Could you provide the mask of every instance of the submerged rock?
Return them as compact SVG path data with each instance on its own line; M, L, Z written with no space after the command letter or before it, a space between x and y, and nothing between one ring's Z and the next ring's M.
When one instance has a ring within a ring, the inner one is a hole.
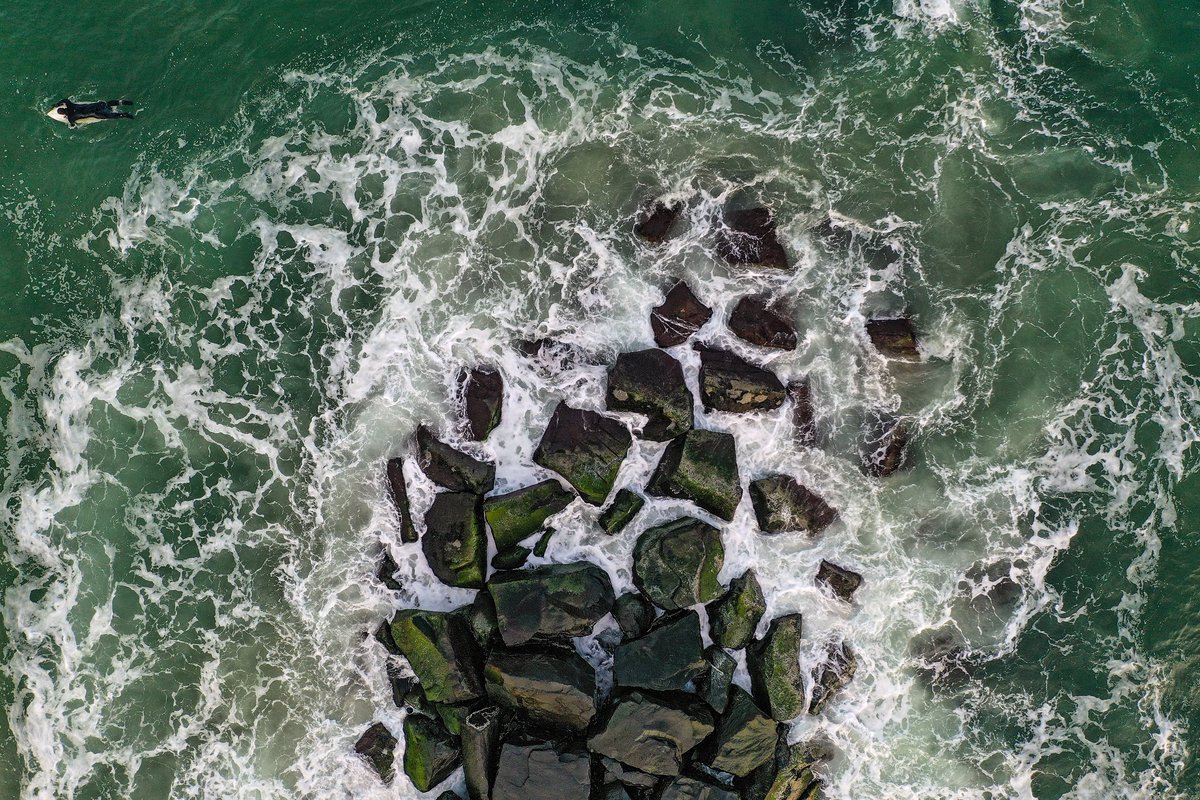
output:
M719 530L697 519L685 517L646 530L635 544L633 560L634 584L657 605L669 611L711 601L720 594L722 588L717 577L724 563L724 549Z
M425 516L426 533L421 542L429 567L440 580L450 586L469 588L482 588L486 572L487 545L481 499L478 495L466 492L439 493Z
M499 755L502 726L502 715L500 709L492 706L474 711L465 718L461 732L462 757L467 795L470 800L489 800Z
M574 500L574 495L553 478L500 495L485 498L483 511L498 551L508 550L542 528L547 519L565 509Z
M701 399L705 410L738 413L779 408L783 404L785 397L785 388L773 373L763 368L753 365L729 351L707 347L696 346L701 358L699 378Z
M974 668L965 638L959 629L952 623L946 623L938 627L921 631L910 641L909 650L916 672L928 685L936 689L955 687L964 682L970 675Z
M812 671L812 692L808 713L814 715L819 714L826 706L832 697L852 680L857 670L857 660L852 649L843 640L829 643L826 649L826 658Z
M752 296L744 296L737 304L732 311L728 324L729 329L737 336L746 341L759 346L784 350L794 350L797 345L797 336L790 318L773 304L768 304L763 298Z
M355 752L361 756L369 763L385 784L389 784L394 776L394 750L397 740L383 723L375 722L360 736L355 745Z
M807 708L803 678L799 662L802 628L801 614L789 614L775 619L762 639L755 641L746 650L746 663L755 699L775 719L782 722L795 718Z
M635 224L634 231L639 237L651 243L657 244L664 241L682 209L682 204L676 202L669 204L657 200L644 206L639 216L639 221Z
M506 652L494 651L490 656L484 670L488 695L498 705L522 716L534 725L544 728L579 732L587 728L596 714L596 682L594 668L573 651L523 650Z
M427 792L450 776L460 764L460 753L457 739L449 734L438 721L418 714L409 714L404 721L405 750L404 757L404 769L418 791Z
M747 775L773 758L779 734L780 725L761 711L747 692L735 685L731 691L728 706L717 723L715 734L707 748L705 763L714 770L740 777Z
M750 496L760 530L765 533L777 533L789 531L807 531L814 535L824 530L837 517L837 512L820 497L786 475L773 475L750 482Z
M655 610L653 604L643 595L639 592L630 592L617 597L612 612L624 639L632 639L640 636L649 629L655 618Z
M431 481L453 492L470 492L484 495L494 487L495 468L493 464L479 460L437 439L425 426L417 427L415 437L418 465Z
M484 441L501 420L504 389L503 379L499 372L492 369L474 368L460 372L459 381L461 388L467 431L470 437L477 441Z
M495 603L501 637L507 647L515 647L534 641L559 641L588 634L597 621L610 611L615 600L609 576L599 567L585 561L567 564L549 564L525 570L497 574L489 581L488 589Z
M717 254L731 265L756 265L781 269L787 269L789 265L786 253L777 238L775 221L772 212L766 208L760 207L726 212L723 226L717 233L716 246Z
M617 420L592 411L572 408L560 401L533 457L535 462L562 475L586 501L594 505L602 505L610 492L622 463L632 443L632 436L624 424Z
M659 800L739 800L739 795L735 792L718 785L687 777L679 777L670 782L659 796Z
M645 773L663 776L674 776L679 774L687 754L713 732L714 724L711 712L699 702L682 697L660 696L636 691L615 699L599 732L589 739L589 747L594 752L611 758Z
M682 367L678 361L662 350L653 348L634 352L620 354L608 372L606 406L609 411L635 412L649 417L641 433L643 438L653 441L667 441L693 428L693 398L685 382Z
M670 613L663 616L643 636L623 643L617 647L614 657L614 681L616 686L624 688L631 687L662 691L687 691L696 680L704 676L708 664L704 661L699 616L691 610Z
M515 349L530 360L538 373L544 376L558 375L564 371L597 363L594 357L575 345L548 338L541 338L534 340L518 340L514 342Z
M624 488L618 491L611 505L601 515L599 519L600 526L610 535L614 535L624 529L640 511L645 506L645 500L642 496L631 490Z
M396 577L399 567L391 555L386 545L380 558L376 573L377 579L387 588L393 591L399 591L403 588L402 585Z
M705 510L727 521L732 519L742 496L742 491L738 469L735 440L731 434L706 430L692 430L674 440L668 445L646 487L650 494L689 500Z
M651 319L651 326L656 344L660 347L670 347L680 345L709 321L713 311L698 300L684 281L680 280L667 292L664 302L652 310Z
M885 412L878 412L869 416L864 427L863 461L862 468L864 473L873 477L886 477L907 466L908 456L909 431L906 421Z
M851 602L854 593L862 583L863 579L860 574L844 568L826 560L822 560L815 580L818 586L826 587L838 598L846 602Z
M492 800L564 800L578 798L585 800L591 796L591 757L585 750L569 745L558 748L550 742L510 742L503 743L492 793Z
M737 665L737 661L717 644L705 649L704 656L708 668L703 678L698 682L697 691L709 706L719 713L723 713L728 705L729 695Z
M792 403L792 421L794 429L794 437L797 444L806 447L810 447L816 445L816 423L809 382L806 380L789 383L786 390L788 398Z
M418 535L413 521L408 493L403 471L403 458L394 458L389 460L386 465L386 472L391 498L399 518L401 527L401 541L405 543L412 543L418 541Z
M713 641L725 648L738 649L745 647L753 638L758 624L766 610L765 599L753 568L732 580L725 594L710 604L708 613Z
M878 351L884 355L909 360L920 360L920 355L915 330L910 318L895 318L893 319L871 319L866 322L866 330L872 343Z
M398 649L408 660L423 689L425 695L431 702L461 703L477 699L483 695L482 666L483 659L478 642L461 614L408 609L396 612L391 624L391 632Z

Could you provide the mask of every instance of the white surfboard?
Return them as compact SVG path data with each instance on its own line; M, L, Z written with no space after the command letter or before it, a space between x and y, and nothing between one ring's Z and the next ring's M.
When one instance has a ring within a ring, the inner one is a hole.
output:
M50 109L47 113L48 117L62 123L67 124L68 120L65 116L58 114L56 110L57 106ZM103 118L82 118L76 120L76 126L106 121Z

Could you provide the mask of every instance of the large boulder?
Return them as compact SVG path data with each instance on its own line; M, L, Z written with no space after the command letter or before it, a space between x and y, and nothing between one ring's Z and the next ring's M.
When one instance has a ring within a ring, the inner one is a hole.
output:
M631 639L639 637L648 630L655 619L655 610L653 605L641 592L630 592L617 597L612 612L624 639Z
M681 697L653 695L636 691L617 698L612 704L599 731L589 739L588 746L594 752L616 760L642 772L663 776L679 775L686 755L714 731L713 714L699 701Z
M387 588L393 591L399 591L403 588L397 576L399 570L399 566L390 553L387 547L385 546L380 558L376 572L377 579Z
M369 763L385 784L390 783L394 775L394 750L397 740L383 723L375 722L360 736L355 745L355 752L361 756Z
M908 463L909 428L906 421L886 412L877 412L868 416L864 429L864 438L862 450L863 461L862 468L864 473L873 477L886 477L906 467Z
M610 492L622 463L632 443L632 437L627 427L619 421L593 411L572 408L561 401L553 413L551 420L533 456L534 462L563 476L586 501L594 505L602 505Z
M739 796L736 792L712 783L688 777L678 777L669 783L658 797L658 800L739 800Z
M506 646L515 647L534 641L560 641L590 633L594 625L612 609L614 597L609 575L598 566L583 561L569 564L548 564L525 570L495 574L487 585L495 604L501 636Z
M490 800L563 800L567 798L585 800L591 797L591 756L580 748L569 746L558 747L550 742L526 742L510 741L503 744Z
M664 302L652 310L651 319L651 326L656 344L660 347L671 347L681 344L709 321L713 311L698 300L684 281L680 280L667 292Z
M495 606L491 596L485 589L476 593L471 603L454 610L466 623L482 650L486 651L494 644L498 637L498 625Z
M549 479L500 495L485 498L483 511L498 551L506 551L542 528L547 519L565 509L574 500L574 494L563 488L557 479Z
M405 609L397 612L391 622L390 631L397 648L408 660L428 699L434 702L461 703L477 699L483 695L482 665L483 657L478 643L470 627L459 613Z
M460 734L465 782L469 800L489 800L499 755L503 719L500 709L492 706L474 711L464 719Z
M751 482L749 487L751 500L760 530L764 533L777 533L791 531L807 531L815 536L835 520L837 512L818 495L801 485L792 477L785 475L773 475Z
M652 348L639 351L619 354L613 366L609 369L606 394L606 408L611 411L635 412L650 417L640 433L643 438L653 441L667 441L693 428L693 397L685 382L681 364L663 350Z
M789 267L787 254L777 238L774 216L768 208L759 207L727 212L724 216L724 224L717 232L716 246L717 254L731 265L755 265L783 269Z
M852 601L854 592L861 586L863 578L860 574L822 559L815 581L818 586L827 588L837 598L848 603Z
M734 436L727 433L705 430L692 430L674 440L668 445L646 487L651 494L689 500L716 516L731 521L742 496Z
M503 377L496 370L482 368L474 368L460 372L459 380L468 436L477 441L484 441L501 420L504 391Z
M801 614L791 614L775 618L762 639L753 642L746 650L746 663L755 699L775 720L784 721L792 719L804 712L806 708L803 675L799 663L802 629Z
M618 645L614 655L614 684L623 688L639 688L662 691L686 691L706 673L708 663L704 660L699 617L694 610L669 613L658 619L645 635Z
M753 296L742 297L732 311L728 324L730 331L743 340L759 346L784 350L795 350L797 345L796 331L789 316L775 304L769 304L764 298Z
M416 676L403 667L398 666L390 659L386 666L388 681L393 701L396 707L403 709L412 705L409 701L410 696L420 692L419 683Z
M565 649L560 651L542 650L492 651L484 669L488 695L497 704L523 717L536 726L549 729L580 732L586 729L596 715L596 682L594 669L576 653Z
M724 563L724 550L719 530L697 519L685 517L646 530L635 544L633 559L634 584L657 605L669 611L711 601L719 595L722 587L717 577Z
M449 492L438 494L425 516L426 533L420 541L430 570L446 585L467 588L482 588L486 574L487 543L480 495L467 492Z
M635 234L650 243L657 244L664 241L682 209L682 204L675 202L668 204L657 200L644 206L639 215L639 219L634 228Z
M826 706L833 696L851 681L857 670L857 659L853 651L847 643L839 640L831 642L827 645L824 660L813 669L811 699L808 712L813 715L819 714Z
M786 389L787 395L792 404L792 421L794 429L794 437L797 444L806 447L810 447L816 444L817 436L815 414L809 381L805 380L789 383Z
M739 777L748 775L773 757L779 735L780 725L762 712L747 692L735 685L731 691L728 706L717 723L716 731L706 748L705 763L712 769Z
M391 458L386 465L386 472L391 498L399 518L401 527L401 540L405 543L412 543L418 541L418 535L413 520L403 469L403 458Z
M416 429L415 440L418 464L429 479L440 486L454 492L470 492L484 495L494 487L495 465L479 460L439 440L422 424Z
M890 319L871 319L866 322L866 331L873 345L883 355L909 360L921 360L915 331L911 318L892 318Z
M789 747L785 736L779 736L774 756L740 782L743 800L822 800L821 782L814 776L813 767L821 761L804 743Z
M750 363L729 351L705 346L696 346L701 358L699 377L701 399L705 410L738 413L779 408L783 404L786 394L785 388L774 373Z
M718 713L723 713L728 705L730 691L737 666L737 661L718 645L712 645L703 652L708 669L697 685L697 691L701 698Z
M440 722L418 714L409 714L404 721L405 750L404 757L404 770L419 792L429 791L451 775L461 762L461 755L457 739L446 731Z
M709 605L708 613L713 641L723 647L731 649L744 648L753 638L758 624L766 610L765 599L754 570L749 568L744 574L732 580L725 594Z

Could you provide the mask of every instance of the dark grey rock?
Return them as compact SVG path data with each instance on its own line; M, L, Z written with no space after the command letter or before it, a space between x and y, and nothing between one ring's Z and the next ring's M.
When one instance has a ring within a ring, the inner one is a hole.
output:
M707 672L707 663L704 659L699 617L696 612L689 610L669 613L658 619L645 635L625 642L616 648L614 659L614 682L617 687L626 688L634 687L660 691L686 691Z
M656 344L660 347L671 347L681 344L709 321L713 311L698 300L684 281L679 280L667 293L663 303L653 309L651 316L651 325Z
M386 465L386 471L390 495L401 525L401 541L405 543L412 543L418 541L418 535L412 517L406 483L403 473L403 458L394 458L389 460Z
M910 641L909 652L918 676L928 685L936 689L949 689L959 686L969 678L976 666L962 632L952 623L946 623L941 626L921 631Z
M736 660L718 645L713 645L705 650L704 655L708 670L698 684L698 693L717 713L723 713L728 705L729 695L737 665Z
M394 704L401 709L409 706L408 697L420 686L416 676L396 666L390 662L385 666Z
M486 498L484 502L484 514L498 550L503 551L513 547L542 528L547 519L565 509L574 499L574 494L567 490L555 478L547 480L506 493Z
M755 699L773 718L781 722L795 718L806 709L804 682L799 662L802 628L801 614L791 614L775 618L762 639L754 641L746 650L746 663Z
M822 559L816 578L817 585L826 587L837 597L845 602L851 602L855 591L859 588L863 580L862 575Z
M431 571L446 585L467 588L482 588L486 574L487 545L481 499L479 495L467 492L448 492L438 494L425 516L426 532L421 541L422 548Z
M705 346L695 346L701 357L699 379L701 400L705 410L739 413L780 408L784 401L786 394L784 387L775 374L764 368L751 364L732 352Z
M498 625L495 606L491 596L485 589L476 593L471 603L457 609L453 612L459 615L466 623L482 650L486 651L493 645L498 638Z
M788 383L786 391L788 398L792 403L792 418L795 440L798 445L810 448L816 444L817 436L815 413L811 395L811 390L808 380Z
M609 757L640 771L660 776L674 776L679 774L688 753L710 735L714 729L713 715L702 703L684 698L633 692L618 698L613 702L599 731L589 739L589 747L593 752Z
M864 473L873 477L886 477L908 466L908 447L910 435L907 422L887 412L876 412L869 415L864 427L863 458L862 468Z
M532 552L531 548L517 545L506 550L497 552L491 561L492 566L497 570L513 570L518 569L524 565Z
M484 441L501 420L504 391L503 379L499 372L489 368L475 368L461 371L459 379L468 436L477 441Z
M525 570L495 574L487 585L495 603L501 636L506 646L515 647L534 641L560 641L590 633L594 624L612 609L614 597L609 576L600 568L585 561L567 564L549 564Z
M814 776L813 767L818 763L804 744L791 747L786 743L786 736L780 735L773 758L752 772L740 785L743 800L822 800L821 782Z
M693 427L693 398L685 383L682 365L663 350L652 348L644 350L620 354L608 372L606 395L607 410L640 413L649 418L641 433L642 438L654 441L670 440Z
M671 781L664 789L658 800L739 800L738 794L731 790L715 784L688 777L681 776Z
M600 764L603 770L605 783L616 782L626 787L630 787L636 792L643 792L655 788L661 780L660 777L636 770L608 757L600 757Z
M857 659L849 645L844 641L836 641L828 644L826 648L826 658L812 671L812 693L808 712L813 715L819 714L826 706L833 696L851 681L857 671Z
M806 531L816 536L836 519L836 511L819 496L786 475L773 475L750 482L750 496L760 530L764 533L777 533L789 531Z
M920 355L915 331L911 318L895 318L893 319L871 319L866 322L866 329L871 342L880 353L889 356L909 360L920 360Z
M624 424L617 420L592 411L575 409L564 403L559 403L533 457L535 462L562 475L588 503L602 505L610 492L622 463L632 443L632 436Z
M717 577L724 563L724 550L719 530L699 520L685 517L646 530L635 544L633 562L634 584L657 605L669 611L711 601L722 589Z
M596 713L596 684L594 668L573 651L522 650L518 651L492 651L484 670L488 695L498 705L526 719L535 726L548 729L581 732L591 723Z
M683 206L677 202L666 204L660 201L655 201L646 205L639 214L639 221L635 224L634 231L639 237L651 243L657 244L665 241Z
M547 742L524 743L520 742L505 742L502 747L499 764L492 792L492 800L564 800L568 798L586 800L592 796L591 777L591 759L588 753L578 748L567 746L557 750L555 745Z
M746 341L759 346L790 351L797 348L797 336L789 315L774 304L769 304L764 298L753 296L742 297L732 311L728 324L729 329L737 336Z
M394 640L389 623L385 621L381 623L375 630L373 636L385 649L388 652L395 655L402 655Z
M726 212L723 227L718 230L716 242L717 254L731 265L755 265L783 269L789 266L787 254L777 238L775 221L771 210L760 207Z
M649 629L655 618L655 608L648 598L638 592L629 592L616 599L612 612L624 639L631 639L639 637Z
M624 529L640 511L645 506L645 500L642 496L631 490L623 488L617 492L612 503L601 515L599 519L600 526L610 535L614 535Z
M404 721L405 750L404 757L404 769L418 791L427 792L449 777L460 764L461 758L458 740L448 733L440 722L418 714L409 714Z
M376 572L377 579L387 588L393 591L399 591L403 588L402 585L396 577L399 567L391 555L385 544Z
M461 703L475 700L483 695L482 666L482 653L473 632L460 613L438 612L415 609L397 611L391 623L390 631L400 653L405 656L417 677L426 696L431 702Z
M740 649L746 646L753 638L758 624L766 610L765 599L753 568L732 580L725 594L710 604L708 613L713 641L725 648Z
M742 496L742 491L737 461L735 440L731 434L706 430L691 430L671 442L664 451L657 466L646 487L650 494L690 500L705 510L725 520L732 520Z
M735 685L731 690L728 706L717 723L716 731L706 748L705 763L714 770L743 778L773 758L781 726L762 712L748 693Z
M422 424L417 428L415 437L418 465L431 481L453 492L469 492L477 494L486 494L494 487L495 468L493 464L479 460L439 440Z
M465 718L461 731L462 756L467 794L470 800L489 800L499 755L503 719L501 711L495 707L488 707L474 711Z
M385 784L389 784L394 776L394 750L397 740L382 722L375 722L360 736L355 745L355 752L364 758L373 768Z

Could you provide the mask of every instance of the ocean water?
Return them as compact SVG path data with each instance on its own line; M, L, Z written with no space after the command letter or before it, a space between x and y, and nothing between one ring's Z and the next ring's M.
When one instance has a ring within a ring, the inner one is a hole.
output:
M1200 418L1199 24L1190 3L1110 0L853 0L620 3L249 2L68 4L56 1L0 8L8 102L0 110L0 510L3 670L0 674L0 798L418 798L402 777L385 789L351 750L370 721L400 722L370 630L398 604L450 608L471 596L434 582L414 545L401 545L381 470L422 420L451 433L453 377L463 365L495 364L508 384L503 424L476 452L496 458L505 488L533 478L530 456L556 400L602 405L604 367L581 363L545 370L512 350L513 339L554 336L603 361L651 343L647 317L671 277L682 275L717 313L701 337L739 349L722 322L740 295L759 290L786 297L801 336L799 349L762 358L784 378L811 378L822 445L796 448L786 413L698 416L700 426L735 432L744 479L787 470L831 500L841 518L818 539L759 536L746 502L726 530L726 580L755 565L773 614L802 611L812 660L827 640L845 637L860 656L857 677L821 716L797 721L791 736L827 735L839 750L825 777L831 799L1188 798L1200 796L1200 481L1196 443ZM713 256L712 219L724 205L771 205L794 271L731 270ZM601 536L590 510L566 510L546 560L595 559L625 588L635 533L686 506L657 499L623 536ZM857 436L867 414L883 407L913 420L913 468L881 481L860 474ZM951 622L974 664L965 680L933 690L912 671L909 640ZM924 337L920 364L885 362L866 343L863 318L908 309ZM135 98L139 118L69 130L42 115L61 96ZM666 247L647 249L630 235L638 205L655 196L685 201L685 225ZM836 604L811 584L822 557L857 568L867 579L854 609ZM371 578L383 542L401 563L407 589L398 602ZM809 230L831 210L861 235L849 249L828 246ZM640 485L662 446L638 443L619 483ZM410 470L418 517L433 488ZM899 256L882 259L865 241L889 241ZM694 388L697 357L678 349Z

